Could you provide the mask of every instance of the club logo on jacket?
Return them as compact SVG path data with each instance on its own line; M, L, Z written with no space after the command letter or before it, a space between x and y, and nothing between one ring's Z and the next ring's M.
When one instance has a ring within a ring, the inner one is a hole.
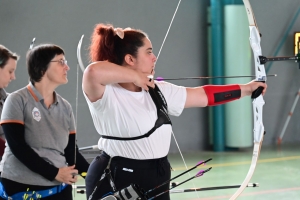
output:
M41 119L41 114L39 110L35 107L34 108L32 111L32 114L34 119L39 122Z

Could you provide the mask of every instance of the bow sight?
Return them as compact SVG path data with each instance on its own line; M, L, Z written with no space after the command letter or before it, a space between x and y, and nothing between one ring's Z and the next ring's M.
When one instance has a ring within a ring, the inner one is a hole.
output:
M299 66L299 70L300 68L300 52L298 53L294 56L278 57L271 57L259 56L259 58L260 64L264 64L269 61L282 61L291 60L295 60L295 62L298 62Z
M295 40L294 38L295 45L294 43L295 49L295 56L278 57L271 57L259 56L259 58L260 64L264 64L269 61L282 61L291 60L295 60L295 62L298 62L299 68L300 70L300 33L295 33Z

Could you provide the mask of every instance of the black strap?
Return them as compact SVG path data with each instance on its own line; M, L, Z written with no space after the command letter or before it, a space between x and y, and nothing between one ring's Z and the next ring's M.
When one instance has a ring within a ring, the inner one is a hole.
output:
M135 137L117 137L102 135L102 138L116 140L124 140L122 141L135 140L141 139L147 137L148 137L158 128L164 124L168 124L172 125L172 123L168 115L167 110L167 103L163 95L157 85L155 83L155 88L153 88L149 87L149 93L152 99L156 106L157 110L157 117L158 117L153 128L152 128L145 134Z

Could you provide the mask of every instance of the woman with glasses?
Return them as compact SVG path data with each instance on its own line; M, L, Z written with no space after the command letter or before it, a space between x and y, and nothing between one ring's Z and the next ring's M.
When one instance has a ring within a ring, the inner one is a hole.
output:
M0 45L0 118L2 113L3 105L8 95L6 92L4 88L8 86L10 82L16 78L15 75L15 71L17 66L17 62L19 58L19 56L15 53L11 52L9 49L2 45ZM0 124L0 161L2 157L4 152L5 144L5 138L3 130ZM2 170L0 168L0 174Z
M98 143L99 150L103 150L101 155L97 156L90 165L86 179L86 189L88 197L92 196L95 200L105 196L115 188L119 191L133 183L137 184L146 191L151 189L170 179L170 165L167 158L170 144L172 129L172 124L168 115L180 116L184 108L212 106L228 102L249 95L260 86L264 87L263 93L266 93L266 84L255 82L240 85L236 84L219 86L211 85L190 88L179 86L163 81L153 81L156 60L151 42L147 34L140 30L115 28L108 24L97 24L91 38L90 54L92 63L85 70L83 78L83 91L91 113L97 132L102 135ZM164 186L147 194L151 197L169 189L169 185L165 184ZM110 168L112 178L101 179L105 168ZM154 199L169 200L169 194L167 193ZM97 192L95 189L97 184Z
M67 74L70 69L65 58L65 54L62 48L53 44L43 44L35 47L27 53L27 65L30 81L27 86L9 95L3 109L1 122L8 144L1 164L3 165L2 182L5 194L13 199L26 199L25 197L37 199L58 200L72 200L72 188L71 184L77 182L77 175L87 171L89 165L79 152L76 143L74 117L70 103L60 96L55 90L59 86L68 83ZM5 199L3 191L0 195Z

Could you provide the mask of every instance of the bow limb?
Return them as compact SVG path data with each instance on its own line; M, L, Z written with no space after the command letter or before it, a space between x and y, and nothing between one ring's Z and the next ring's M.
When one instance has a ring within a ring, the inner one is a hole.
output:
M254 136L254 146L252 159L251 163L250 168L246 177L238 190L234 194L229 200L234 200L241 194L248 184L255 170L260 152L261 146L263 141L263 137L265 132L262 118L263 110L263 106L265 102L261 93L258 97L253 100L252 105L253 103L254 121L254 128L253 132ZM243 0L246 10L248 18L249 23L250 35L250 39L249 37L251 47L253 51L254 57L255 67L256 81L266 82L266 74L264 65L260 63L259 58L262 54L260 43L260 35L252 9L249 0Z
M81 49L82 43L84 36L85 35L82 35L80 40L79 41L77 48L77 58L78 64L80 68L82 71L83 72L84 72L85 68L82 61L81 54Z

